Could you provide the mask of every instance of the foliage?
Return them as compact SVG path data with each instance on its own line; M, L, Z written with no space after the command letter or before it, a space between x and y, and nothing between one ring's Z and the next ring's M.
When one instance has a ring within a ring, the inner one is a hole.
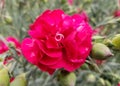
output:
M88 14L90 23L93 28L93 29L97 29L101 27L102 26L103 28L99 34L102 38L103 37L101 42L104 43L105 40L109 39L111 40L114 36L116 34L120 33L120 27L119 22L120 24L120 19L119 17L115 18L113 14L115 10L120 8L120 5L118 4L118 0L74 0L73 4L71 5L66 1L68 0L6 0L4 4L0 3L0 4L4 5L4 7L0 7L0 39L5 40L5 37L9 36L13 36L17 38L21 41L22 41L22 39L28 36L27 33L28 28L29 30L29 25L34 21L37 16L45 10L48 9L57 9L59 8L64 10L67 14L79 13L84 10ZM77 78L76 86L117 86L117 85L120 80L120 55L119 50L115 50L113 47L109 46L114 55L113 57L106 60L105 61L105 62L100 65L96 64L95 60L90 57L87 59L85 64L79 69L75 71ZM23 56L18 56L16 51L14 47L10 45L9 44L10 50L10 51L0 55L0 57L4 58L7 56L12 55L15 60L15 61L12 62L12 65L9 71L12 74L9 76L15 76L19 74L24 72L27 76L28 86L59 86L57 80L56 76L58 71L57 70L53 76L51 76L46 73L42 72L34 66L29 63L25 60ZM110 85L107 84L109 83Z

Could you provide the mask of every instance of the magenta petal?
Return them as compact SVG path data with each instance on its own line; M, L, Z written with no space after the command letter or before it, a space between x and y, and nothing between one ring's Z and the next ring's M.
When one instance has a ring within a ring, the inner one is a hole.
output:
M40 17L44 17L48 16L51 12L51 10L46 10L46 11L42 13L43 14L36 19L40 19L38 18ZM37 21L38 20L36 20L36 21Z
M58 9L53 11L52 10L50 17L54 20L56 25L58 25L62 20L62 16L64 13L62 10ZM57 15L57 16L56 17L56 15Z
M63 24L61 25L65 28L62 30L71 29L72 27L72 25L73 21L71 17L69 16L65 16L63 20Z
M80 66L85 62L80 61L82 62L78 64L73 63L75 64L69 63L71 64L67 63L64 67L64 69L70 72L72 72L79 68L80 68Z
M83 22L84 21L82 17L78 14L74 14L72 17L74 24L73 26L75 27L77 24L77 26L81 24L81 22Z
M7 51L8 49L8 48L2 40L0 40L0 54L1 54Z
M33 64L37 64L38 63L38 59L41 59L42 57L41 53L37 44L35 40L30 38L25 38L22 43L21 50L22 48L22 52L25 57L29 62Z
M114 17L120 17L120 10L115 10L114 15L113 13Z
M59 46L55 39L55 36L54 38L52 37L48 37L46 41L46 45L48 49L57 48L55 49L59 48Z
M61 58L62 57L62 53L61 49L48 49L45 44L45 43L41 41L37 41L39 45L39 47L42 51L43 52L47 55L51 57L52 58L56 57L59 58L57 57Z
M15 38L10 36L6 38L8 42L13 42L17 48L20 48L21 46L20 42Z
M51 68L55 69L64 68L65 62L63 59L64 58L60 59L59 62L58 60L56 64L50 65L48 66Z
M60 61L61 59L61 57L50 57L46 55L44 55L42 59L39 60L39 62L45 65L54 65Z
M50 10L46 10L46 11L41 14L43 15L38 16L34 22L33 24L37 24L40 23L41 19L42 18L47 16L52 12Z
M49 65L49 67L54 69L55 68L63 68L68 71L71 72L79 68L80 68L80 67L85 61L85 59L81 59L78 64L78 61L77 63L73 62L75 63L69 62L69 60L61 59L62 60L58 61L58 63L54 65ZM66 58L65 56L64 58Z
M40 22L39 24L35 23L36 24L31 24L30 27L31 29L28 31L29 35L33 37L34 38L44 38L45 36L45 31L43 31L43 27L42 29Z
M86 40L91 39L92 35L92 32L94 31L92 31L90 26L87 24L84 23L82 24L78 27L77 27L76 31L77 30L76 38L75 39L78 44L83 43L84 41L84 44ZM90 44L91 40L90 40L88 44ZM81 38L82 38L82 39L81 40ZM87 43L86 42L86 44L87 44ZM79 44L79 46L80 46L80 45Z
M47 66L39 63L37 66L43 71L45 71L49 73L51 75L54 73L55 69L50 68Z
M78 46L76 44L75 40L69 40L71 39L67 40L64 42L64 43L66 54L66 59L70 61L76 59L77 59L78 53Z
M47 17L49 13L50 14L52 12L49 10L46 11L36 19L36 21L34 23L30 25L30 30L28 31L29 35L31 35L33 38L42 38L45 37L46 34L46 31L45 30L46 28L43 27L43 25L44 23L43 22L45 22L46 23L45 19L46 19L46 16L47 18L49 17ZM49 19L50 23L51 23L50 19ZM42 23L41 23L42 20ZM53 20L51 19L51 20ZM43 20L44 20L44 21Z
M81 59L80 61L79 59L79 64L77 60L77 63L73 63L66 60L64 65L64 69L70 72L71 72L79 68L80 68L80 67L85 61L85 59Z

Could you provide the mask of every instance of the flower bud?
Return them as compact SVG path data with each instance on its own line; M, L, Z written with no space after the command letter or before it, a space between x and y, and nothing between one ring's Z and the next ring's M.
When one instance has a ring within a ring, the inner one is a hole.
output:
M10 80L8 72L8 70L4 68L0 70L0 86L9 86Z
M5 22L8 24L12 24L13 20L11 16L5 16L4 19L5 17Z
M104 79L102 78L100 78L96 81L96 85L94 86L106 86L105 83Z
M62 70L59 75L58 78L59 82L61 86L75 86L76 80L76 74L75 76L74 72L68 72L64 70Z
M112 86L110 82L107 80L105 80L105 86Z
M112 83L118 82L120 80L119 75L118 75L114 73L104 73L100 76L103 78L110 81Z
M96 81L96 77L92 74L88 74L87 77L87 82L92 83L94 83Z
M113 45L111 40L110 39L106 39L102 42L109 47L112 47Z
M25 74L23 73L19 75L15 77L15 78L10 84L10 86L27 86L26 77L25 79Z
M120 50L120 34L119 34L115 35L115 36L112 40L112 44L114 45L115 49L116 49Z
M83 70L85 70L89 69L89 68L88 64L84 63L80 68Z
M94 43L91 53L91 57L98 60L102 60L106 59L111 56L113 56L113 55L110 50L107 46L101 43L96 43L95 45Z

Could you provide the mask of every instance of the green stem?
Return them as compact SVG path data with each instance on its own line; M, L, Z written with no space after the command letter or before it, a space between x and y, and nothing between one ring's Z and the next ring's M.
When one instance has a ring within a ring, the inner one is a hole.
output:
M94 67L96 67L94 68L98 71L96 72L102 73L102 72L98 66L93 59L89 56L88 55L88 59L91 61L85 61L90 64Z

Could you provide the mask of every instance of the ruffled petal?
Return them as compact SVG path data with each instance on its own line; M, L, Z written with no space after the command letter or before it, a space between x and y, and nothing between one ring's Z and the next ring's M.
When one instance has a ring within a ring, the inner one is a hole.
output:
M30 63L34 64L38 64L38 59L41 59L42 57L42 53L40 49L39 48L38 44L37 44L35 39L27 38L25 38L22 43L21 50L22 48L22 52L25 57Z
M45 38L45 33L42 28L41 25L42 24L40 24L34 23L36 24L31 24L30 27L31 29L28 31L29 35L33 37L34 38Z
M44 53L50 57L52 58L58 58L58 59L62 57L62 51L61 51L61 48L60 49L58 48L58 49L55 49L53 48L53 49L49 49L46 47L45 42L42 41L37 41L38 44L40 49L41 49L43 53ZM59 58L58 57L59 57Z
M1 54L7 51L8 49L8 48L2 40L0 40L0 54Z
M66 40L64 43L65 51L64 56L66 57L63 59L66 59L70 61L75 60L73 59L77 59L78 53L78 45L77 47L76 43L74 39L72 40L68 39L70 40Z
M47 66L40 63L37 65L42 71L48 72L51 76L55 71L55 69L50 68Z
M44 42L46 42L46 47L49 49L54 49L52 48L57 49L59 48L59 45L55 39L55 37L52 37L50 36L46 38L48 39Z
M80 67L83 63L85 63L85 59L81 59L81 61L79 61L79 63L71 63L71 62L66 61L66 64L64 64L64 69L67 70L67 71L72 72L81 67ZM77 61L78 62L78 61Z
M50 57L46 55L44 55L42 59L39 60L40 63L46 65L51 66L49 65L54 65L60 61L62 59L59 57Z

